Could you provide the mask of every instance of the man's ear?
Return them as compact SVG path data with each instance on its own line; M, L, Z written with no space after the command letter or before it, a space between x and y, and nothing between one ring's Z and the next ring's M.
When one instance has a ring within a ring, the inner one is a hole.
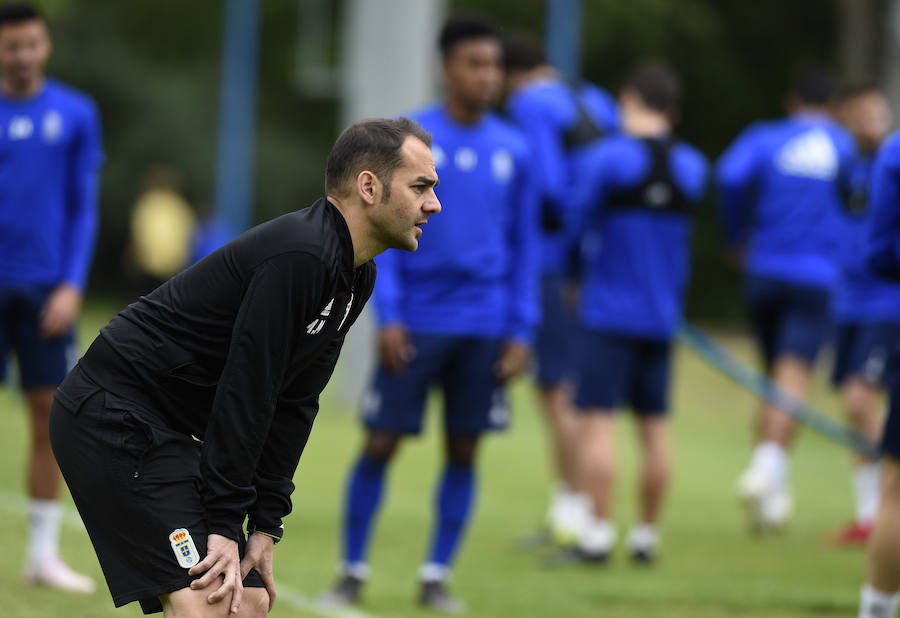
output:
M363 201L368 204L376 204L379 200L382 189L380 181L376 175L370 171L364 170L359 173L357 177L357 191Z

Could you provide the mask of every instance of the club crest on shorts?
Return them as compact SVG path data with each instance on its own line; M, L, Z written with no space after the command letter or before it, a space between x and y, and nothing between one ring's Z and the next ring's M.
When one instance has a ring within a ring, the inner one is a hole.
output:
M183 528L179 528L171 532L169 536L169 540L179 565L184 568L191 568L200 561L198 552L193 540L188 530Z

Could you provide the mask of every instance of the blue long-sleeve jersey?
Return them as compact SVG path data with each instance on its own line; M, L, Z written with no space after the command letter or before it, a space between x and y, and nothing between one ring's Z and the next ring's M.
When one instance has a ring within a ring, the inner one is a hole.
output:
M528 138L535 163L533 169L538 178L542 207L554 209L555 216L561 223L565 218L565 210L570 207L572 193L578 190L574 186L581 178L572 173L576 153L593 140L618 130L619 123L617 106L614 99L603 89L588 83L571 85L557 79L547 79L533 82L512 93L506 103L507 114ZM541 243L542 271L550 273L563 272L566 260L565 247L565 234L561 231L544 228L542 232Z
M844 324L880 322L900 323L900 285L885 280L873 274L866 264L871 211L868 207L874 157L859 155L851 161L847 177L848 187L844 202L844 223L842 255L842 278L835 297L835 314L838 322Z
M884 143L877 154L872 174L870 200L871 218L869 230L868 265L878 276L900 281L900 131L892 134Z
M748 243L744 267L749 273L777 280L833 289L840 277L839 255L841 240L841 189L847 165L855 150L852 137L836 123L822 114L799 113L780 121L762 122L749 126L729 147L719 160L717 174L722 219L728 244L733 247Z
M54 80L47 80L38 94L26 100L11 99L0 96L0 287L53 286L64 282L83 289L90 265L96 232L97 174L103 158L98 115L95 105L88 97Z
M530 170L529 150L525 139L515 128L490 113L474 125L462 125L452 120L441 103L410 115L433 135L432 150L439 179L436 193L442 205L442 213L430 219L415 253L388 250L376 259L379 274L374 295L380 325L399 323L414 332L451 335L493 336L529 341L539 318L537 285L539 273L537 195Z
M708 173L708 163L700 152L688 144L667 139L650 140L620 135L605 140L589 148L579 159L578 173L582 175L581 192L573 197L576 205L568 225L570 239L581 243L582 266L580 319L588 328L653 339L669 339L680 324L689 274L690 212L704 194Z

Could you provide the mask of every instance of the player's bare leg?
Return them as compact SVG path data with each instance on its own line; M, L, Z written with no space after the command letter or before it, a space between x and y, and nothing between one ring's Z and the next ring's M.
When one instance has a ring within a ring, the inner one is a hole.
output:
M752 525L759 531L777 530L786 524L792 512L792 500L789 487L789 450L794 437L796 423L787 413L769 402L765 402L761 409L760 435L750 466L739 481L739 492L749 511ZM783 393L798 401L805 401L809 390L813 369L803 358L787 355L777 359L771 372L771 379Z
M853 521L836 533L832 540L839 545L865 545L868 540L877 511L880 498L880 464L873 459L855 454L853 479L855 502L855 512ZM880 437L883 420L884 395L881 389L865 380L860 376L850 376L841 386L842 403L850 425L856 431L867 438L873 443L877 443Z
M605 560L614 545L616 537L615 528L609 520L616 473L614 441L615 417L611 410L591 410L579 417L578 472L579 485L591 499L591 513L579 539L579 550L589 559L601 562Z
M242 594L239 611L235 614L229 613L231 600L230 596L212 604L208 603L208 598L215 586L210 586L204 589L194 590L190 588L184 588L169 594L160 596L165 618L262 618L268 614L269 602L269 596L265 588L255 588L245 587Z
M639 482L640 508L640 520L631 531L628 541L628 547L634 559L643 562L651 562L655 556L658 543L658 534L657 523L665 496L671 471L669 452L667 419L660 415L648 415L641 417L638 427L639 438L643 454L643 465Z
M554 540L564 543L575 542L586 517L587 502L579 491L577 476L578 440L578 417L572 405L572 388L569 383L538 388L545 416L550 442L550 451L557 477L557 486L553 492L547 520Z
M882 463L881 503L870 538L867 565L867 583L863 590L859 614L859 618L876 618L880 616L895 616L900 602L900 554L897 550L900 545L900 461L887 456Z
M49 430L49 416L54 394L56 389L51 387L29 389L25 394L31 423L31 439L27 472L27 484L30 500L28 550L25 577L26 583L47 586L71 592L90 593L95 589L94 583L89 577L76 573L62 561L59 555L59 542L62 514L62 507L58 499L61 482L61 475L50 445Z

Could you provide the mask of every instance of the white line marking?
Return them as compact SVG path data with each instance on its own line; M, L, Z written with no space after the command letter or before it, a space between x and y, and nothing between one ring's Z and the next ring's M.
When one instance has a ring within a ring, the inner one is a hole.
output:
M280 582L276 582L277 602L286 604L297 610L302 610L328 618L378 618L373 615L354 608L327 607L321 604L315 599L287 586ZM27 517L28 511L28 500L20 494L0 490L0 510ZM76 510L67 506L63 510L63 523L68 527L84 532L84 526Z

